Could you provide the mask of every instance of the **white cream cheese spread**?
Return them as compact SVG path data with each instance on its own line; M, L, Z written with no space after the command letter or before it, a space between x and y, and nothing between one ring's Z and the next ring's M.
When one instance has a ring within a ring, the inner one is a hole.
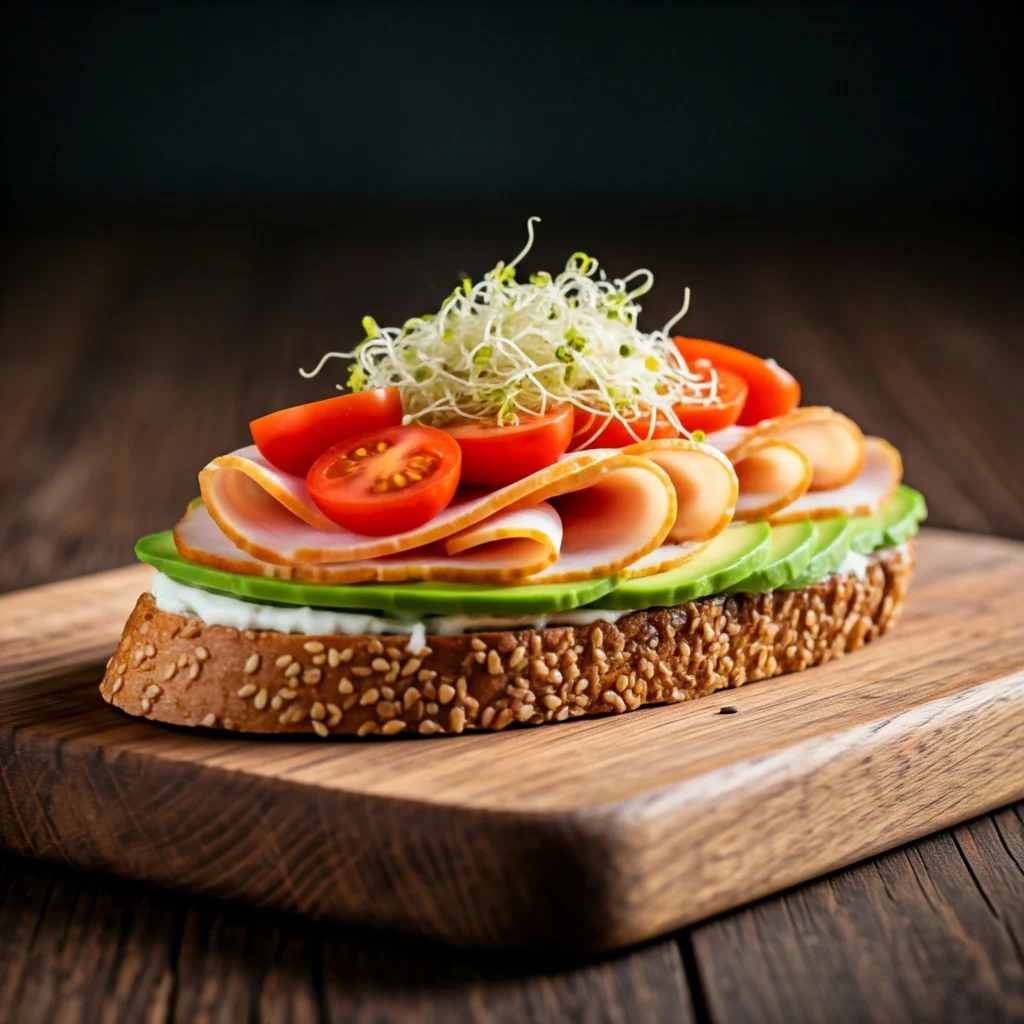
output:
M247 629L316 635L410 635L412 648L423 648L427 635L450 635L487 630L536 629L559 625L585 626L600 621L613 622L629 612L592 609L580 609L519 618L468 615L415 617L398 615L387 617L370 613L295 606L275 605L243 600L182 583L157 572L151 585L151 593L158 607L166 612L198 619L207 624Z
M843 560L834 572L837 575L853 575L862 580L867 578L867 567L869 563L868 557L849 550Z

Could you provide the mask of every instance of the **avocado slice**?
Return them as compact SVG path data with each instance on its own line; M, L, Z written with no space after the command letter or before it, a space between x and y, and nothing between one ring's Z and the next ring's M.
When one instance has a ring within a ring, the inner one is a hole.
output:
M920 523L927 517L928 511L924 496L919 492L905 485L901 484L891 498L886 502L881 511L884 522L884 530L883 545L888 546L896 546L917 533Z
M681 566L655 575L625 580L609 593L593 603L594 607L617 609L637 609L675 606L712 594L719 593L736 582L749 576L767 559L770 545L771 529L766 522L727 527L703 550Z
M809 520L771 527L771 536L767 561L749 576L728 588L726 593L758 593L774 590L794 580L804 572L816 552L818 531L815 523Z
M850 549L860 554L866 555L881 547L898 545L916 533L920 523L928 515L924 497L917 490L901 484L873 515L852 518L857 532Z
M884 544L885 529L881 517L881 508L874 513L866 516L859 516L851 518L855 533L850 546L850 550L866 556Z
M780 589L799 589L818 581L836 570L843 561L850 549L857 532L854 522L846 515L816 521L817 537L815 551L802 573Z
M570 583L502 586L442 582L384 583L365 583L354 585L333 585L238 574L201 565L183 558L176 549L171 531L145 536L137 544L135 550L138 558L178 581L241 599L274 604L440 615L471 614L516 617L570 610L591 602L609 592L618 580L615 576Z

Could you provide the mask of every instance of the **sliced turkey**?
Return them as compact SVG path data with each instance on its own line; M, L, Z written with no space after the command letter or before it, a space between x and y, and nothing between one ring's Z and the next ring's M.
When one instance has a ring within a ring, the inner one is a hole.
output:
M732 427L709 435L707 443L726 453L735 466L740 485L740 493L736 509L736 520L747 521L770 518L787 509L806 492L832 492L854 480L862 470L865 458L865 442L859 427L847 417L827 407L809 407L794 410L785 416L764 421L752 427Z
M448 508L422 527L397 536L371 537L353 534L326 520L310 499L303 480L274 468L252 447L215 459L199 475L204 504L191 510L174 530L179 551L190 560L237 572L329 582L389 581L435 579L501 583L561 582L618 573L654 552L658 567L679 564L729 523L737 494L736 477L727 458L708 446L677 440L643 442L627 450L605 449L572 453L554 465L499 490L463 489Z
M892 495L902 478L902 462L899 452L885 440L877 437L867 437L864 442L865 456L862 467L856 477L843 485L832 490L808 491L769 518L772 523L784 523L807 519L821 519L839 515L865 515L876 511L884 501Z
M235 573L337 584L372 582L400 582L412 579L493 582L515 582L552 564L557 558L562 529L558 515L548 503L497 514L485 523L450 538L452 551L444 541L396 554L341 563L272 564L261 560L236 547L214 522L205 504L195 504L173 530L179 553L193 561Z

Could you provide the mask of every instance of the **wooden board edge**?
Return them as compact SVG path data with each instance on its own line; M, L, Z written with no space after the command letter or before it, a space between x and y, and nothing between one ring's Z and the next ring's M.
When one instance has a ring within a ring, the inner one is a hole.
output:
M14 853L346 924L412 934L462 947L572 950L590 954L635 944L870 856L1024 796L1024 671L939 700L670 788L636 801L573 814L504 812L384 798L282 781L267 791L259 777L211 766L187 766L127 750L108 760L87 741L57 740L26 728L0 732L0 847ZM859 841L838 848L830 837L841 827L859 831ZM196 802L187 795L201 774L204 800ZM745 838L753 832L763 838L753 850ZM896 762L895 785L881 784ZM17 790L8 782L15 771L22 776ZM844 811L832 797L842 787ZM800 786L814 773L815 787Z
M623 807L605 809L599 829L608 862L602 888L612 926L600 948L612 949L646 940L823 875L1024 798L1024 671L1019 671L849 730L815 738L757 760L720 770ZM833 839L840 829L857 838L841 847ZM745 840L751 833L760 837L754 849Z
M609 929L606 906L585 889L596 840L571 819L552 813L525 814L381 797L280 780L267 789L263 777L210 765L194 766L131 750L109 758L87 740L56 739L29 727L0 730L0 851L43 861L337 923L416 936L463 948L585 950L597 947ZM201 775L202 799L189 798Z

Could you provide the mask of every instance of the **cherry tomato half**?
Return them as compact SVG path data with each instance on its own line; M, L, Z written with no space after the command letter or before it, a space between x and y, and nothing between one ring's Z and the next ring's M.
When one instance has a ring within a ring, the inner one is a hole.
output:
M572 437L574 417L572 405L563 405L543 415L520 414L519 425L498 426L494 421L467 421L444 427L457 442L462 452L462 481L498 487L513 483L556 462L568 448Z
M462 455L457 442L445 432L429 427L413 425L392 427L360 434L330 448L313 463L306 480L310 494L318 508L335 523L356 533L374 536L404 533L428 522L451 502L459 482Z
M729 370L721 367L716 367L718 385L715 403L710 405L694 405L680 404L675 406L674 410L685 428L691 432L701 430L709 434L733 425L737 422L747 400L748 386L744 378ZM695 368L700 372L700 366Z
M577 450L593 437L593 443L587 447L598 449L626 447L647 439L650 428L651 412L642 413L635 419L630 421L630 429L620 420L575 409L575 422L571 446L573 450ZM661 415L658 415L651 438L656 439L678 437L678 430Z
M333 445L357 434L376 429L400 424L403 413L400 394L397 388L383 388L354 393L281 410L251 421L250 428L256 445L265 458L277 468L303 477L317 458Z
M692 369L699 369L698 361L705 358L717 369L731 370L746 380L749 389L747 399L737 423L747 426L788 413L800 403L800 385L794 377L776 364L734 347L711 341L681 337L674 337L674 343Z

